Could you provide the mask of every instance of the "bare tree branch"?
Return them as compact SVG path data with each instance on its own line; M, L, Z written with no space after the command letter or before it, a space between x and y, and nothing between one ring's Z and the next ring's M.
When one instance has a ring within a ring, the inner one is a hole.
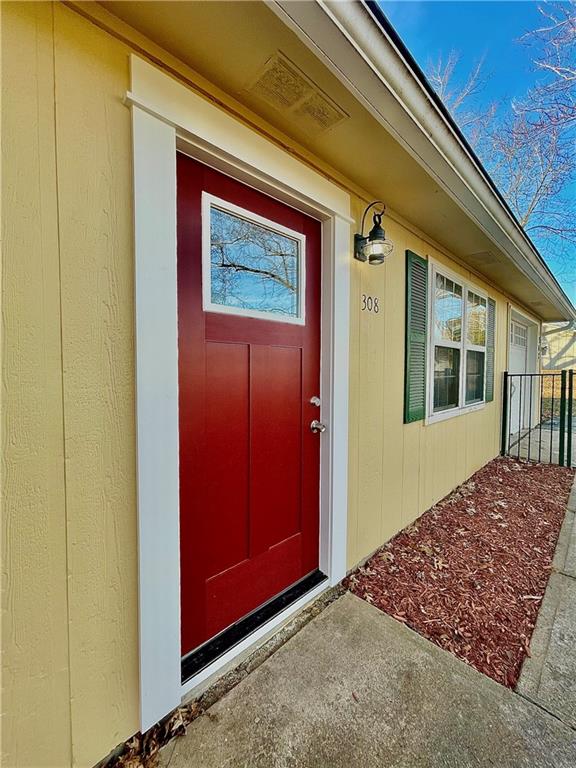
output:
M566 274L570 272L572 281L576 282L573 263L574 248L576 244L576 201L572 192L576 179L576 0L567 2L546 2L539 8L543 21L539 28L523 36L520 41L524 44L533 46L535 71L540 78L523 99L513 103L508 107L496 104L484 105L481 98L487 80L483 75L483 59L476 63L466 78L461 78L457 70L459 54L452 50L447 59L440 58L428 67L429 80L483 161L521 225Z
M543 26L524 35L520 40L526 44L531 45L537 50L534 62L536 70L542 74L543 78L528 94L527 98L514 105L516 112L528 116L533 130L544 131L554 128L568 129L576 124L576 2L570 0L566 2L548 2L539 7L539 11L545 21Z
M456 70L460 58L458 53L452 50L445 61L441 55L435 62L429 62L427 73L428 79L436 92L457 121L460 127L464 132L472 146L477 146L493 120L498 106L494 103L483 109L478 109L473 100L485 89L488 78L484 73L484 57L478 60L469 74L462 82L458 81Z

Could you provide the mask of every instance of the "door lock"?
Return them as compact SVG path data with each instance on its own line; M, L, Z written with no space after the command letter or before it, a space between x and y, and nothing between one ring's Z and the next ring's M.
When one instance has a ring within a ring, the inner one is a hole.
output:
M322 433L326 431L326 425L322 423L317 420L313 420L310 424L310 428L313 433Z

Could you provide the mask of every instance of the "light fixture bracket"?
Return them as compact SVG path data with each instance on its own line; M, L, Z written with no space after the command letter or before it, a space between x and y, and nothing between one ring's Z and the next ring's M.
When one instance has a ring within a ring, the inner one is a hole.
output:
M364 246L367 242L369 238L357 233L354 236L354 258L362 262L367 262L368 258L364 250Z

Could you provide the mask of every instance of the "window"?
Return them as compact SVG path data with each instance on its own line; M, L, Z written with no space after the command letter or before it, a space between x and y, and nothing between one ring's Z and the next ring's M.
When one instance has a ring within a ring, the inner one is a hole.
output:
M528 328L512 320L510 330L510 342L517 346L523 347L527 347L528 337Z
M431 306L431 362L433 386L430 395L429 414L435 414L472 406L485 402L485 382L487 335L487 298L465 283L434 268L433 272Z
M487 300L468 289L467 294L466 318L467 338L465 389L465 400L466 406L484 401L484 376L486 349Z
M436 343L434 347L434 387L433 406L435 412L457 407L459 403L460 373L460 353L462 345L462 286L441 274L436 272L433 302L434 318L433 326Z
M460 350L458 349L435 346L434 374L434 410L439 411L457 407L459 403L460 359Z
M243 209L204 193L202 213L203 223L203 290L205 310L278 321L304 324L304 299L305 236Z
M484 376L484 363L485 353L482 352L469 350L467 353L466 378L466 395L465 399L467 404L473 403L482 402L483 398Z

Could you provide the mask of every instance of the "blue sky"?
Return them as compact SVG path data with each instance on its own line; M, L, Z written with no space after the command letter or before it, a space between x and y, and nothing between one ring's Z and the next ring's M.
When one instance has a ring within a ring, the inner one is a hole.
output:
M455 72L465 78L478 60L484 57L484 74L487 80L480 99L487 104L497 101L504 105L512 99L523 97L528 89L534 84L536 76L532 63L534 49L518 41L521 36L541 24L542 18L538 10L539 3L520 0L456 0L452 1L422 0L380 0L379 4L421 67L426 70L428 62L435 62L441 54L445 59L452 50L461 56ZM576 304L576 268L574 274L561 281L572 301ZM553 259L549 259L550 266L554 269ZM576 195L576 183L573 188Z

